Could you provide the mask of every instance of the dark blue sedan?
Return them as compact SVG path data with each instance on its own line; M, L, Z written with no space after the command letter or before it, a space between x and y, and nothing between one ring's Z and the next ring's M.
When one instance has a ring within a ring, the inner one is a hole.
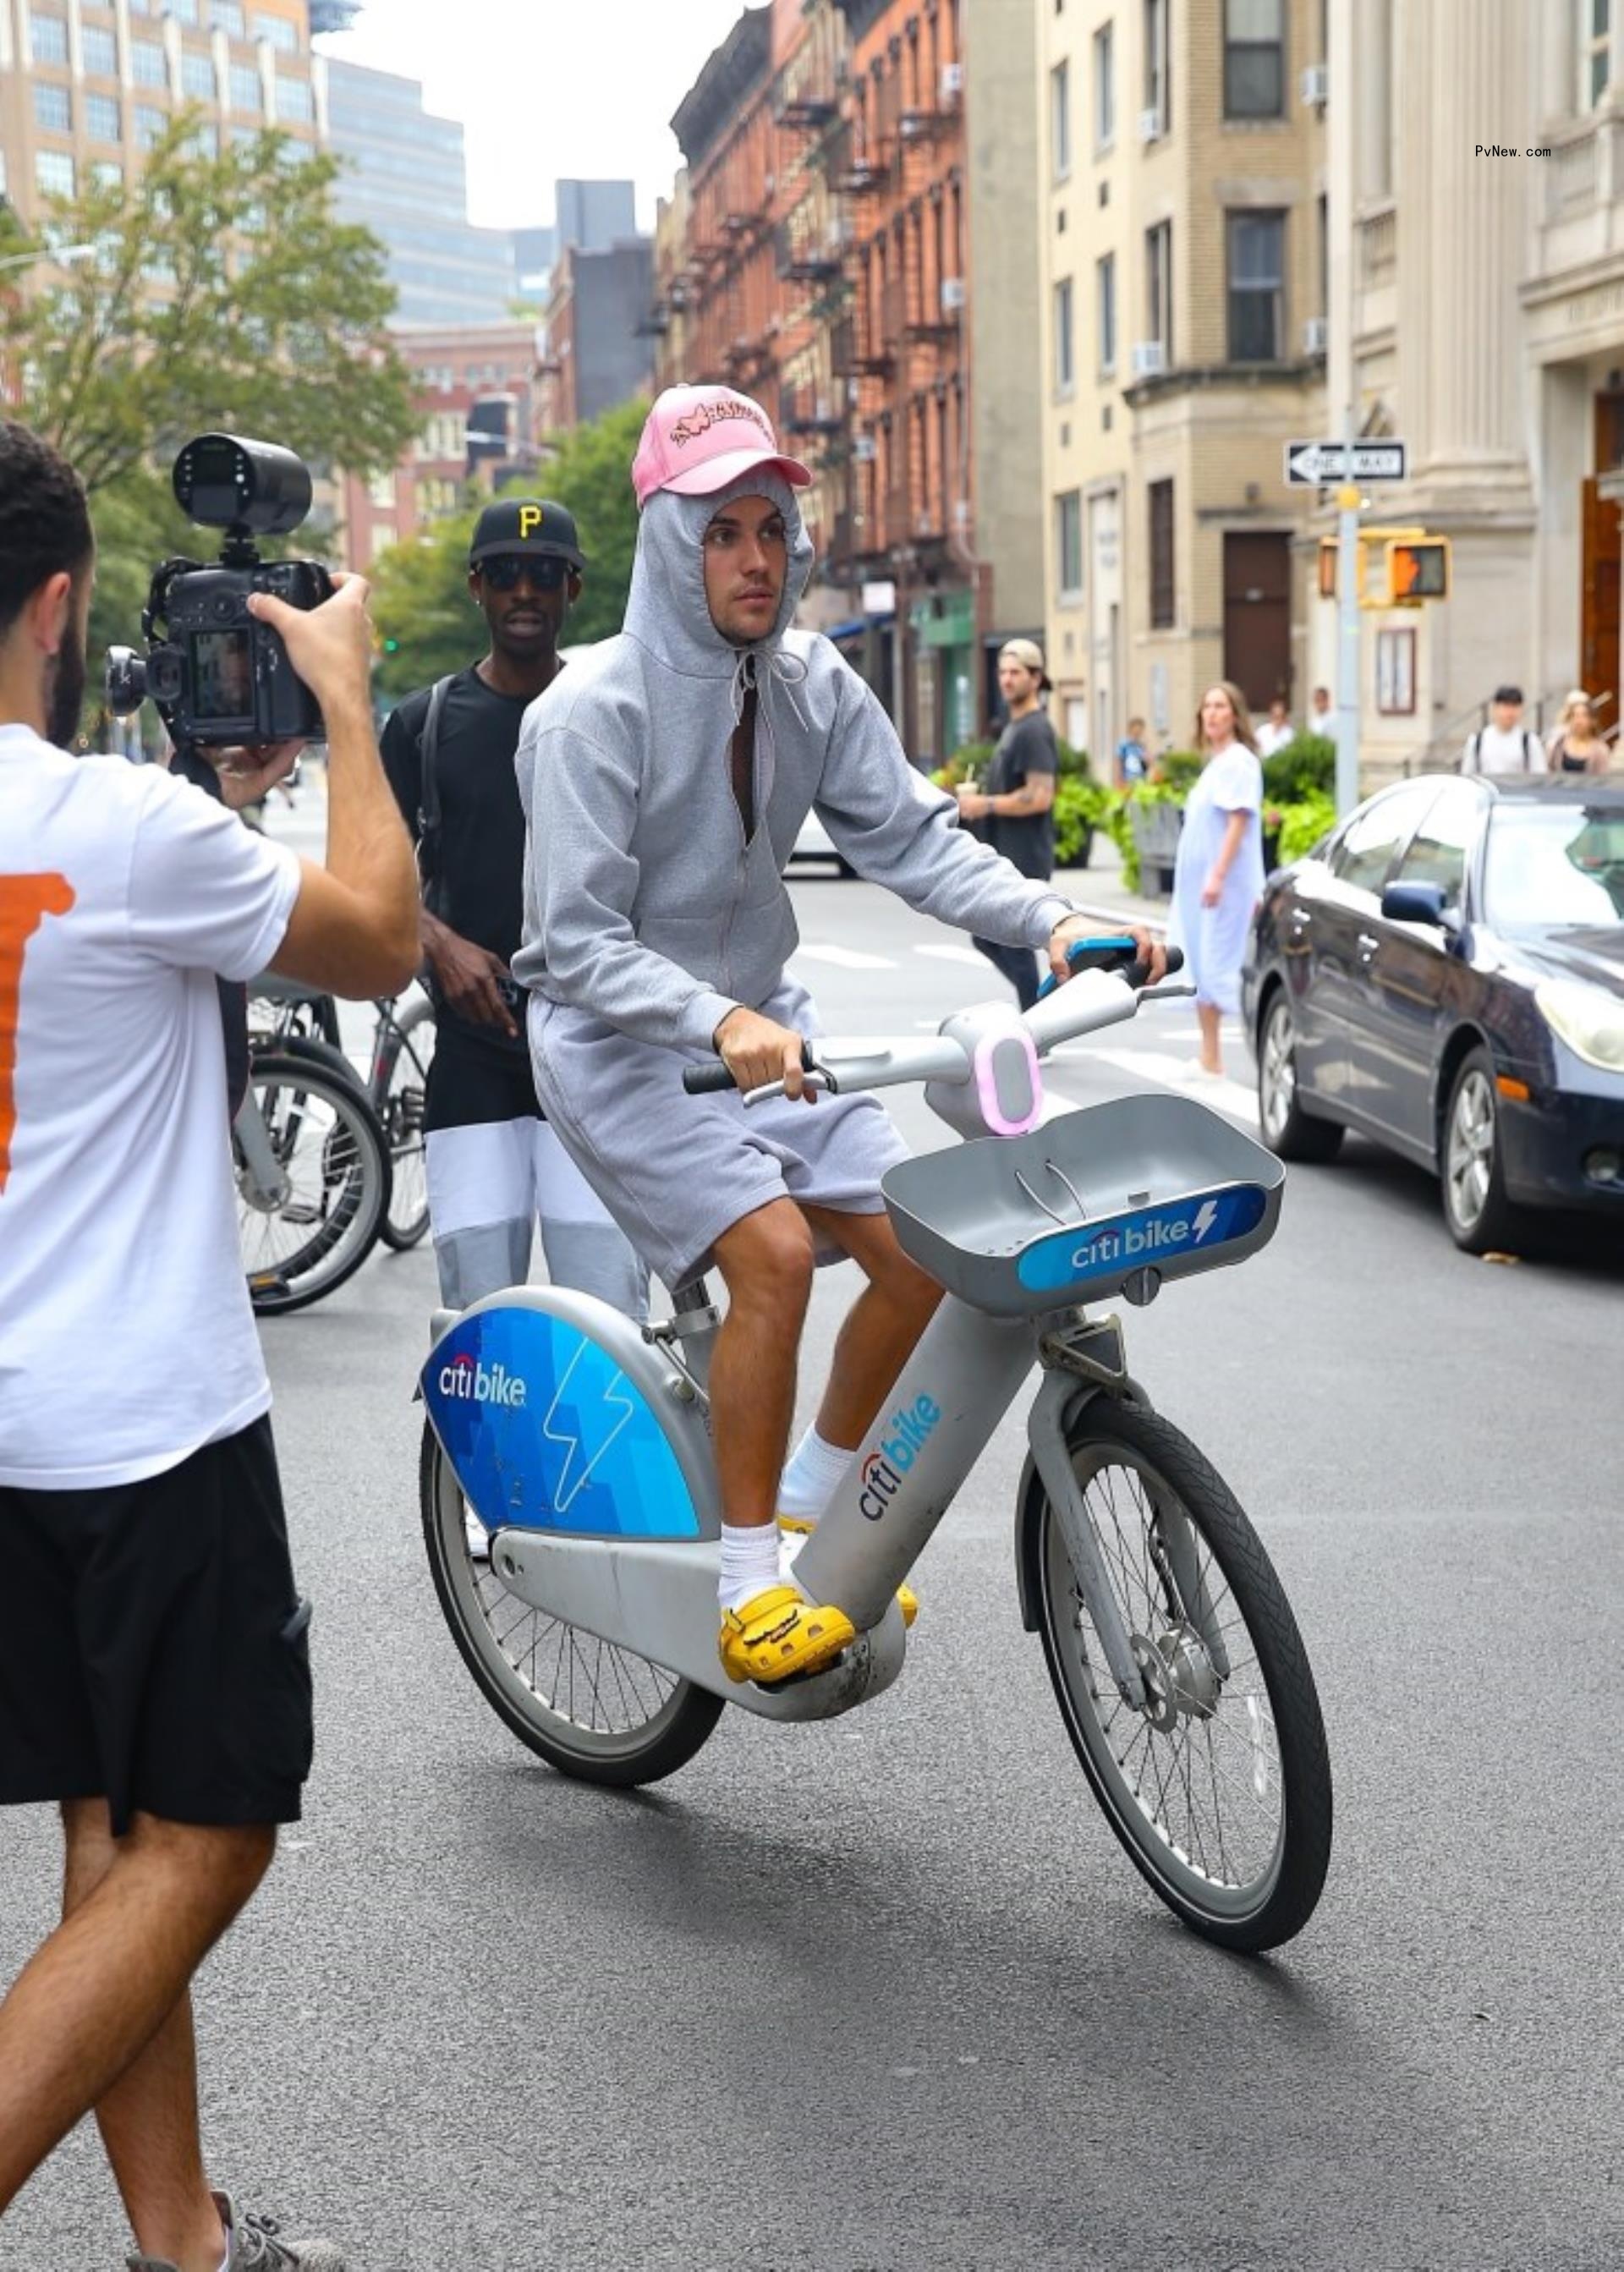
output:
M1624 1219L1624 784L1426 776L1396 784L1360 805L1306 859L1269 877L1254 922L1242 998L1256 1063L1263 1140L1283 1159L1328 1161L1351 1126L1439 1175L1446 1221L1457 1244L1473 1253L1516 1244L1521 1208L1596 1208Z

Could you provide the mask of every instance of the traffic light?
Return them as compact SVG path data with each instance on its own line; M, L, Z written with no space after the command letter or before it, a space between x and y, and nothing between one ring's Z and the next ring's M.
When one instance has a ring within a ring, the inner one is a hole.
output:
M1448 598L1450 587L1450 544L1447 538L1430 538L1424 541L1408 540L1389 542L1386 549L1388 604L1416 606L1430 600Z
M385 636L382 641L382 651L387 654L393 654L399 651L400 642L398 639L392 636Z
M1337 569L1340 547L1337 538L1326 536L1320 539L1318 560L1318 594L1321 598L1335 600L1337 595Z

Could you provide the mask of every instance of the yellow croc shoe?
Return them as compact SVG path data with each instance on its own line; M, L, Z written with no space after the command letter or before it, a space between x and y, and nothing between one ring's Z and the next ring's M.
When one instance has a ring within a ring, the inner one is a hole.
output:
M812 1533L816 1526L811 1521L779 1513L776 1519L780 1534L798 1543ZM911 1629L918 1612L918 1599L909 1586L903 1584L898 1587L895 1596L906 1627ZM789 1558L791 1568L796 1549L792 1547Z
M723 1612L718 1655L730 1679L770 1685L790 1677L819 1672L857 1637L850 1620L838 1608L809 1604L794 1585L782 1584L766 1588L737 1609Z

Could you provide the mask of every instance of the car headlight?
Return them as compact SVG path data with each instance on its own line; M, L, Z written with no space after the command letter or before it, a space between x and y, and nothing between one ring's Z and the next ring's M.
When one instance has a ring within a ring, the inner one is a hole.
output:
M1600 989L1577 982L1545 981L1535 988L1535 999L1539 1011L1556 1035L1584 1062L1607 1071L1624 1072L1624 1003Z

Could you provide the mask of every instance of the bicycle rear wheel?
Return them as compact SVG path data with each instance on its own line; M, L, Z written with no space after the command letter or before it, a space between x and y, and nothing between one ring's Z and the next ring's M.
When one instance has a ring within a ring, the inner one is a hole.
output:
M310 1058L261 1051L252 1061L251 1084L278 1164L288 1182L288 1192L274 1208L257 1204L241 1147L233 1143L238 1186L241 1251L252 1306L258 1314L291 1313L335 1289L358 1269L375 1244L390 1195L390 1162L382 1129L356 1078L342 1079Z
M393 1016L382 1035L373 1069L372 1101L383 1124L393 1161L392 1198L379 1230L383 1244L396 1252L408 1251L421 1242L430 1225L424 1160L423 1107L428 1070L435 1050L436 1029L434 1008L429 999L420 998L398 1016Z
M1211 1464L1174 1426L1139 1406L1091 1398L1067 1439L1074 1472L1148 1696L1142 1708L1126 1704L1115 1685L1052 1504L1034 1476L1023 1512L1043 1645L1061 1714L1093 1792L1129 1857L1161 1899L1199 1933L1229 1948L1257 1953L1287 1941L1308 1922L1325 1884L1332 1838L1331 1778L1323 1723L1306 1649L1276 1574L1245 1513Z
M625 1649L530 1607L505 1590L488 1560L475 1561L468 1551L467 1502L431 1426L425 1423L420 1465L420 1499L425 1543L437 1596L460 1653L486 1700L517 1738L563 1774L596 1783L624 1788L660 1780L687 1763L708 1738L723 1708L723 1700Z

